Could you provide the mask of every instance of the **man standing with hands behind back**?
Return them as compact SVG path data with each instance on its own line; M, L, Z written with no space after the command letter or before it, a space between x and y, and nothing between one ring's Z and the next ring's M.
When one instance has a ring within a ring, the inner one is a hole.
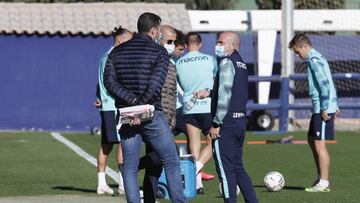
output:
M121 125L120 133L122 141L121 143L123 151L123 176L127 202L136 203L140 203L140 197L138 179L138 170L142 140L150 145L159 156L164 166L167 181L172 202L188 202L183 192L183 186L180 171L180 162L171 130L166 120L162 111L161 98L160 94L168 72L169 56L165 48L157 43L160 39L160 34L161 18L155 14L146 12L140 15L137 23L138 33L134 35L132 39L114 48L110 54L105 67L104 82L106 88L115 99L115 104L117 108L149 104L155 107L154 117L150 120L142 123L136 118L131 121L131 125L125 124Z
M213 140L213 154L216 164L216 168L222 188L224 203L237 203L237 197L236 190L239 185L244 199L246 203L257 203L258 201L250 178L244 168L242 160L243 146L245 135L245 121L246 105L248 98L248 74L246 65L238 52L240 43L239 34L232 32L222 32L219 37L215 49L216 55L222 58L219 63L219 70L215 80L212 94L212 107L211 111L213 117L212 126L209 133Z

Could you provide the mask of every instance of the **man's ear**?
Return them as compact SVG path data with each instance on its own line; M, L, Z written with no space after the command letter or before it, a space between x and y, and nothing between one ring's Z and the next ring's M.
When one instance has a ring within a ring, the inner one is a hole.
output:
M154 38L155 37L157 32L157 28L156 27L152 27L150 30L149 34Z
M121 43L120 36L116 36L114 40L114 45L116 46L120 44Z
M154 28L155 27L151 28L148 34L152 37L154 36Z
M232 49L235 50L236 50L237 47L235 42L233 42L232 44L231 42Z
M119 36L116 40L117 45L118 44L121 44L122 42L122 41Z

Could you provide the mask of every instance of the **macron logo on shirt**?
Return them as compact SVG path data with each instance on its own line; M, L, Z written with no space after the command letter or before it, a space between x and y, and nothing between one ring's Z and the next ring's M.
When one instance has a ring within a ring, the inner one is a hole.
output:
M178 64L179 62L179 64L191 62L202 60L208 60L210 59L206 56L194 56L196 57L192 57L179 60Z
M247 69L246 64L238 61L236 63L239 69L240 68L247 70L245 69Z

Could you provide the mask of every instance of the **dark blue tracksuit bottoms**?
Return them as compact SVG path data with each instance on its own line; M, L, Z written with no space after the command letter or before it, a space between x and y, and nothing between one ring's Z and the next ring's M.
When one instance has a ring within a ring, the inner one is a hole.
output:
M238 184L244 199L246 203L258 203L251 179L245 170L243 166L242 158L244 138L245 138L245 131L241 130L237 127L226 126L224 125L220 129L220 133L221 137L213 141L213 156L215 161L216 167L220 182L222 184L224 203L237 203L237 197L236 192Z

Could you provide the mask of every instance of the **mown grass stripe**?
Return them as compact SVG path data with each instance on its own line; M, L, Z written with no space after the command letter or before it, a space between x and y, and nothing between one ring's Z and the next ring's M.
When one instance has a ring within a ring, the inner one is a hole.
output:
M55 132L51 132L52 137L61 142L67 146L79 155L88 161L95 166L97 166L97 160L92 156L86 152L78 146L69 140L64 137L59 133ZM119 184L118 173L112 169L108 166L107 166L105 171L107 175L111 177L115 182Z

